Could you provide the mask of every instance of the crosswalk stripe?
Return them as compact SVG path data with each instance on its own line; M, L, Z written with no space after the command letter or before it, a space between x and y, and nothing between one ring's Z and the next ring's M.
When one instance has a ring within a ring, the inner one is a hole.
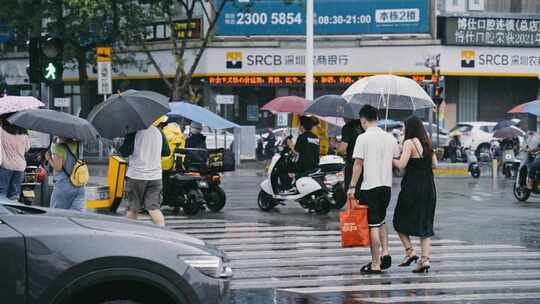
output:
M449 295L416 296L404 297L375 298L361 298L362 302L367 303L406 303L411 302L415 303L422 302L435 302L466 301L498 300L536 299L540 299L540 293L526 293L512 292L510 293L493 293L471 294Z
M203 234L210 234L214 233L218 234L241 233L248 233L271 232L280 232L287 233L290 231L300 232L301 231L314 231L314 229L309 227L291 226L266 226L264 227L233 227L219 228L197 229L192 229L186 230L186 234L187 233L198 235ZM171 228L178 229L178 227L171 226Z
M269 224L259 223L190 223L186 224L180 222L176 223L167 223L167 227L172 229L179 230L184 233L184 229L188 233L194 230L205 228L213 228L217 229L219 228L223 229L236 228L250 228L255 227L255 229L259 227L269 227Z
M248 244L236 245L224 245L218 246L223 250L229 253L236 252L247 252L261 250L276 250L299 249L305 249L309 248L318 249L322 249L341 248L341 242L311 242L309 243L294 243L260 244L252 245ZM431 243L432 246L439 246L457 244L469 244L463 241L449 240L432 240ZM402 245L401 241L396 240L392 241L388 241L390 246L395 245ZM420 242L415 240L411 243L418 247Z
M360 268L359 264L344 263L339 265L320 266L315 268L310 266L295 266L280 268L257 268L237 269L234 273L235 281L250 281L254 279L259 279L300 278L339 275L349 275L360 274ZM431 263L434 270L439 272L446 271L453 271L463 269L474 269L475 271L486 270L504 270L508 269L519 270L537 269L540 272L540 261L530 261L524 260L519 263L509 262L505 260L501 261L494 260L481 263L474 261L469 262L465 261L437 261L435 260ZM402 268L392 267L387 274L391 275L397 270ZM403 269L410 270L411 267Z
M513 288L517 289L534 288L540 288L540 280L511 280L507 281L503 280L499 281L489 281L486 280L482 281L453 282L433 283L423 283L380 285L382 284L366 285L339 286L308 288L292 288L282 289L282 291L303 294L328 293L347 292L385 291L400 290L425 290L438 289L442 290L453 289L488 289L503 288L508 289Z
M370 248L334 248L330 249L313 249L291 250L258 251L230 252L229 251L228 256L233 259L260 259L265 258L269 259L288 258L292 258L300 256L304 257L335 256L343 256L358 253L366 254L370 252ZM486 250L515 249L517 250L526 248L516 246L506 245L450 245L443 247L433 247L431 252L443 252L464 250L468 251L481 250ZM389 248L392 253L403 253L403 247L396 247L398 246Z
M408 283L412 280L424 280L429 278L444 279L480 279L488 277L493 280L498 279L505 279L509 277L513 279L540 279L540 274L538 270L530 271L522 270L520 271L509 270L505 271L470 271L472 272L463 271L440 273L434 273L424 274L420 276L411 272L403 273L394 273L388 274L367 276L363 275L320 276L295 279L285 279L277 280L273 279L251 280L247 282L238 281L234 281L231 286L234 289L253 289L262 286L266 288L279 288L310 287L317 286L322 287L326 285L341 286L366 282L392 279L397 280L407 279Z
M225 220L207 219L197 219L180 217L172 219L167 218L166 216L166 223L176 222L186 224L195 224L216 223L226 223L226 221ZM151 222L152 221L150 217L141 217L140 220L143 221Z
M230 262L230 266L237 268L271 267L284 267L292 265L309 265L313 266L320 265L338 265L342 263L354 263L354 261L358 261L358 263L365 263L370 258L369 251L364 254L359 254L346 256L332 257L303 257L283 259L269 259L247 260L234 260ZM540 258L540 253L523 251L525 252L507 251L509 252L489 252L469 253L465 254L461 253L455 253L432 255L432 259L437 259L441 260L448 259L458 260L467 259L477 259L481 260L488 259L507 259L528 258Z
M265 232L249 232L227 233L195 233L190 235L203 239L220 239L243 238L266 237L276 237L299 236L332 236L336 238L341 236L339 231L330 231L308 230L310 231L303 230L298 231L287 231ZM397 238L397 236L395 235L392 237Z

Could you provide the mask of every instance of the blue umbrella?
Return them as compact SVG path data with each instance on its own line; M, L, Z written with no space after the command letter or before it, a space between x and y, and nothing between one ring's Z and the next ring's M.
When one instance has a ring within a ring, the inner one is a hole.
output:
M188 102L171 102L169 105L171 110L166 116L173 117L182 117L209 127L212 129L219 129L240 128L240 126L223 118L216 114L202 107L192 104Z

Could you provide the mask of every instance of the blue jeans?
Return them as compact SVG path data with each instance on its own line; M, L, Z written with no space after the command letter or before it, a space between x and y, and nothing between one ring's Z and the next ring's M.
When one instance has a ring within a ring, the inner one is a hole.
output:
M21 185L24 178L24 172L18 171L14 171L10 170L0 167L0 195L4 196L12 200L18 200L20 195L21 189Z
M60 172L55 174L54 181L54 186L53 191L51 195L51 208L64 209L74 210L79 211L84 211L85 207L85 187L74 187L71 183L68 177L64 172Z

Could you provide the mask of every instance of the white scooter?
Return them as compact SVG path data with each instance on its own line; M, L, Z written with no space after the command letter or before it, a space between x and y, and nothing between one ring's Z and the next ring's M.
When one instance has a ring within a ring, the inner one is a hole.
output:
M276 154L273 158L268 169L268 178L260 184L261 189L258 198L258 206L263 211L268 211L279 205L284 205L283 201L297 201L303 208L314 211L315 213L323 215L328 213L332 207L333 194L331 190L335 185L331 184L339 182L336 180L326 182L325 174L320 168L311 172L307 172L305 176L301 177L294 181L294 185L296 189L295 193L284 195L275 192L274 189L278 189L278 168L282 166L282 162L287 162L291 161L292 155L288 149L283 149L280 153Z

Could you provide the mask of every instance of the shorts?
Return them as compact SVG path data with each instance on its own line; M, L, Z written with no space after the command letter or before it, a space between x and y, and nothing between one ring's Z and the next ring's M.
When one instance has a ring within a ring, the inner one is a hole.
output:
M162 188L162 180L139 180L126 177L124 192L124 198L127 204L127 210L130 211L136 212L144 208L149 211L160 209L160 204Z
M368 190L362 190L357 192L356 196L360 203L368 206L368 226L371 228L376 228L382 226L385 222L386 214L389 203L391 199L391 187L382 186Z

